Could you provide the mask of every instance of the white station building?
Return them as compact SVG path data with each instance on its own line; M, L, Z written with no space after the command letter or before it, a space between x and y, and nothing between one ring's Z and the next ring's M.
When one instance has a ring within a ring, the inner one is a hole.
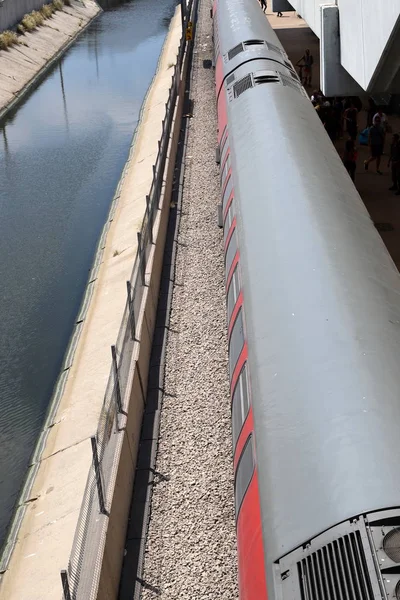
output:
M372 95L389 93L400 94L400 0L290 0L272 0L272 11L297 11L320 40L321 84L322 91L328 96L339 95L359 95L363 92Z

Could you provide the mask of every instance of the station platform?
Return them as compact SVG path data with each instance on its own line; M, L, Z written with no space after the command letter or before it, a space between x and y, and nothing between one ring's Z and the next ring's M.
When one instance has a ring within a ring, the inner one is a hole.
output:
M375 164L371 163L368 171L364 171L364 161L369 155L368 147L358 145L358 159L355 185L365 205L397 267L400 271L400 197L395 195L389 188L392 184L390 168L387 167L392 135L388 134L386 139L385 152L381 164L382 175L377 175ZM283 13L283 17L278 17L267 8L266 15L269 21L276 32L292 63L296 64L303 55L306 48L309 48L314 59L313 76L312 86L307 89L311 96L312 91L320 88L319 73L320 62L319 57L319 40L303 19L299 18L295 12L289 13ZM391 115L387 117L393 133L400 133L400 116ZM363 109L359 115L359 131L363 130L367 123L367 112ZM346 134L334 144L341 156L347 139ZM361 98L363 106L367 106L367 97Z

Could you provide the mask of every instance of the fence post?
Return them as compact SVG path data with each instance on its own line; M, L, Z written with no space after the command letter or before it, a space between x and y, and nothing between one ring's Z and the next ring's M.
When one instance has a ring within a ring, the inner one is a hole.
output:
M141 236L141 232L137 232L138 251L139 257L139 269L140 269L142 285L144 286L145 284L145 267L143 257L143 253Z
M186 0L181 0L181 11L182 29L184 36L185 34L185 26L186 8Z
M150 196L146 194L146 209L148 218L149 236L150 242L152 245L153 241L153 212L150 208Z
M61 570L61 578L63 593L64 600L71 600L70 588L69 587L68 575L66 570Z
M133 302L132 293L132 287L130 281L127 281L127 292L128 302L129 316L131 328L131 334L132 340L135 340L136 335L135 324L134 306Z
M102 483L101 478L100 467L97 449L97 445L95 436L92 436L91 439L92 450L93 462L95 471L98 496L100 508L100 512L103 514L107 514L105 507L104 497Z
M179 94L180 76L180 70L178 66L178 61L175 66L175 80L176 96L180 95ZM179 59L179 56L178 57Z
M115 345L111 345L111 349L115 382L116 396L117 409L119 413L122 413L122 402L120 386L119 377L118 367L117 362L116 349Z

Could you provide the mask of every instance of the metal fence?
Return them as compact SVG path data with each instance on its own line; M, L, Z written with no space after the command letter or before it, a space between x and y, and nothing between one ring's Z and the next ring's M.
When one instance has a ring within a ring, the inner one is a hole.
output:
M124 403L136 334L136 326L146 282L145 275L153 239L153 228L156 215L159 208L173 116L178 92L187 37L183 33L166 105L161 137L158 143L158 154L153 170L153 178L149 194L146 198L146 209L141 229L137 234L138 246L131 277L127 284L127 300L116 344L111 347L112 366L104 398L96 435L91 438L92 454L92 462L87 481L67 570L61 571L61 582L65 600L89 600L92 596L94 584L98 580L104 548L101 545L104 541L112 495L113 467L121 420L125 416ZM182 26L185 33L187 17L190 13L192 1L187 5L182 5L183 10Z

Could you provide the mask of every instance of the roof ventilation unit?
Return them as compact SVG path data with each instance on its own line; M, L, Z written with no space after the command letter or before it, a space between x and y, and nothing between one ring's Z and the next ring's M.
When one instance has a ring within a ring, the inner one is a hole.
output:
M273 71L260 71L253 75L254 85L259 85L269 83L280 83L280 80L277 74L277 72Z
M249 46L264 45L265 45L265 41L257 39L252 39L254 40L248 40L243 43L245 47Z
M228 60L234 59L233 58L236 56L242 52L243 52L244 48L243 47L243 43L240 43L227 52Z
M253 75L249 74L244 77L236 82L233 86L233 93L235 98L237 98L248 89L252 88L253 86L252 76Z

